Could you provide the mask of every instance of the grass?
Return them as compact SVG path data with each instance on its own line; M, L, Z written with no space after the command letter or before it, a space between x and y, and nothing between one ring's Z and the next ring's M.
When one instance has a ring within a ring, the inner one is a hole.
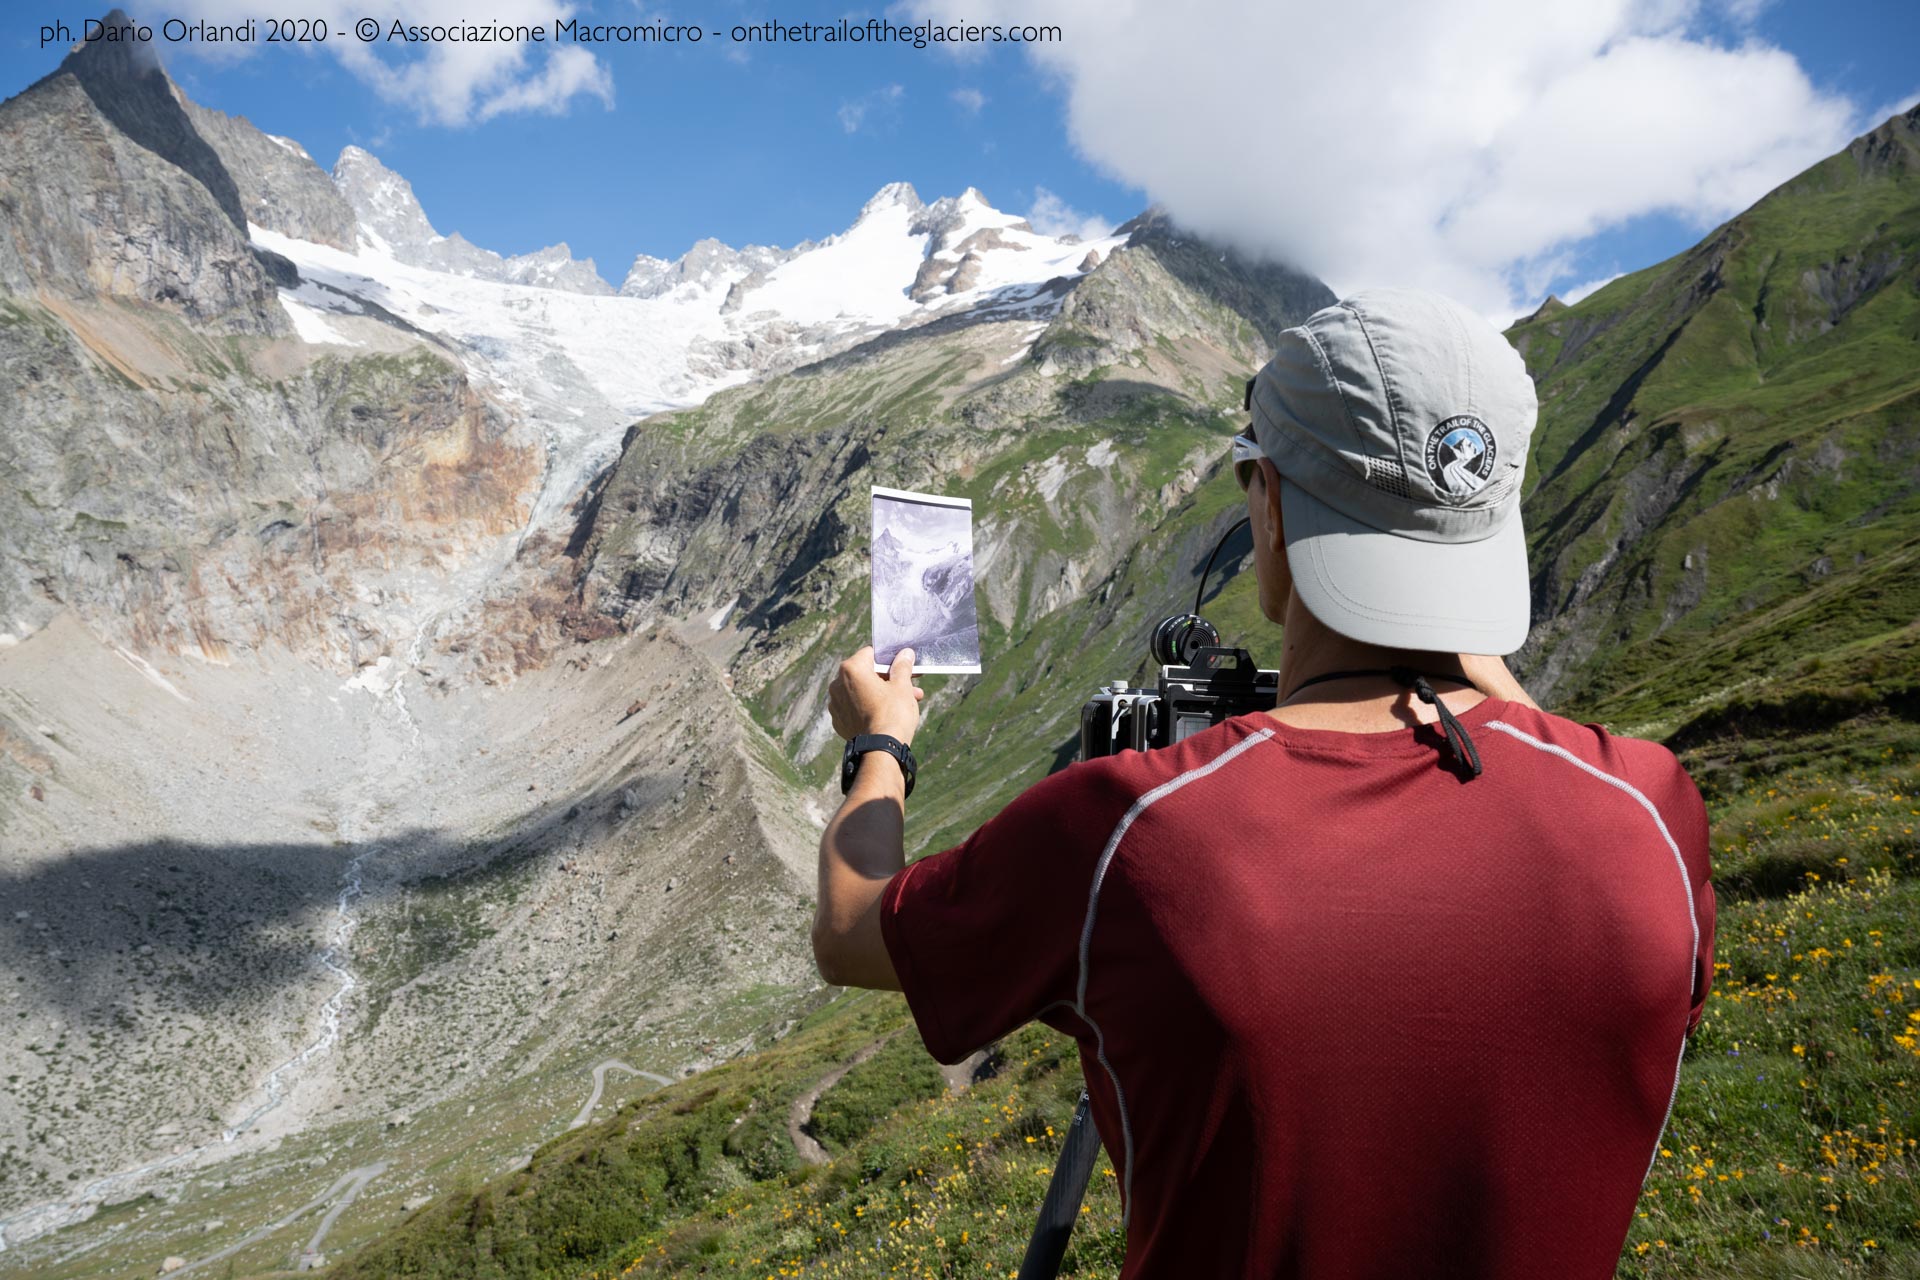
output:
M816 1102L808 1129L827 1151L837 1155L848 1150L902 1105L936 1098L947 1089L940 1070L911 1033L896 1036L869 1061L856 1066Z
M1712 797L1719 919L1714 984L1700 1029L1690 1043L1675 1111L1630 1232L1619 1274L1626 1276L1801 1274L1788 1259L1818 1256L1822 1265L1804 1274L1905 1275L1920 1267L1920 864L1920 737L1911 725L1884 731L1874 760L1836 765L1835 754L1772 774L1752 769ZM1741 774L1723 763L1716 770L1731 779Z

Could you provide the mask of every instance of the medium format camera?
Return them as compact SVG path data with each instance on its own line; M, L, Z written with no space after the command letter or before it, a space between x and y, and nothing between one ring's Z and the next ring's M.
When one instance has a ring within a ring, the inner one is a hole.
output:
M1165 618L1153 631L1148 650L1161 669L1157 690L1128 687L1125 682L1104 686L1084 704L1081 715L1080 759L1086 760L1128 750L1146 750L1171 745L1234 716L1275 707L1278 698L1279 672L1259 668L1247 650L1223 646L1217 630L1197 613L1209 571L1221 547L1245 522L1232 526L1216 546L1202 574L1194 612Z

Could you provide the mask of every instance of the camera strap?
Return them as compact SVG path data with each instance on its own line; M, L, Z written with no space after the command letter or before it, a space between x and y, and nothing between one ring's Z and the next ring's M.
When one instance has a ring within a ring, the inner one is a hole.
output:
M1438 696L1428 681L1432 679L1470 685L1470 681L1457 677L1424 674L1404 665L1390 668L1341 671L1319 675L1302 682L1293 689L1289 697L1312 685L1351 678L1386 676L1412 691L1419 700L1435 708L1443 734L1456 764L1467 770L1469 778L1481 776L1482 765L1477 749L1465 727Z

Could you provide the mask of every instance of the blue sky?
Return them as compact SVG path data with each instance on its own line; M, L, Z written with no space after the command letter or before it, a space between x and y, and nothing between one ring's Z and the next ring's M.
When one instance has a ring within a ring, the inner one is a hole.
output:
M999 207L1026 213L1044 190L1070 211L1121 221L1157 196L1183 197L1181 171L1129 154L1130 139L1097 138L1098 123L1070 124L1070 113L1098 111L1100 66L1057 61L1040 68L1017 46L984 47L969 58L900 46L731 47L710 37L698 45L600 48L595 90L560 96L553 110L506 111L482 122L438 123L422 97L381 92L331 50L261 48L240 56L167 46L161 56L192 98L298 140L325 166L349 143L367 147L410 180L436 226L507 254L565 240L616 285L636 252L675 257L701 236L784 245L844 228L870 193L888 181L909 180L926 199L976 185ZM1734 0L1699 6L1685 27L1695 45L1783 49L1818 93L1863 108L1892 104L1920 89L1920 4L1832 0L1817 4ZM1722 212L1709 199L1663 210L1656 192L1645 209L1600 210L1598 232L1568 235L1499 267L1515 300L1638 267L1690 245ZM11 93L53 68L64 50L37 47L40 22L99 15L99 6L50 3L0 27L0 78ZM565 7L559 0L514 0L493 11L572 9L597 21L673 18L672 12L617 0ZM1142 57L1203 64L1218 33L1173 27L1152 34ZM915 0L919 12L1049 20L1049 5ZM186 0L133 7L147 21L245 11L241 0ZM709 31L770 16L760 7L723 1L682 10ZM1333 283L1393 270L1349 249L1321 252ZM1060 20L1068 46L1121 37L1068 5ZM1228 180L1245 155L1204 136L1193 144L1220 152L1201 161ZM848 11L837 6L794 4L776 11L780 19L828 21ZM433 1L391 0L378 17L433 11ZM1191 206L1202 223L1220 199L1197 192ZM317 7L346 17L374 10L326 0ZM1787 169L1762 186L1786 179L1805 156L1783 148ZM1249 98L1256 111L1285 98L1279 91Z

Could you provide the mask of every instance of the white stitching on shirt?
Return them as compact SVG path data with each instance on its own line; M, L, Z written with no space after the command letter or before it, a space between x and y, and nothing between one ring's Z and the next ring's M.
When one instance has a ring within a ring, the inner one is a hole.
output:
M1110 862L1135 819L1150 805L1195 779L1204 778L1250 748L1274 736L1274 730L1268 729L1255 733L1203 765L1194 768L1158 786L1138 798L1115 827L1095 867L1079 949L1079 973L1073 1010L1095 1033L1097 1059L1110 1078L1120 1113L1123 1143L1123 1229L1129 1224L1133 1200L1131 1186L1134 1169L1133 1138L1123 1089L1106 1054L1103 1031L1086 1009L1091 939L1095 925L1099 893Z
M1496 719L1487 722L1487 727L1506 734L1538 749L1566 760L1589 774L1630 795L1648 812L1672 853L1683 883L1693 938L1693 947L1689 957L1689 988L1691 992L1699 951L1700 933L1690 876L1680 852L1656 806L1642 793L1625 780L1600 770L1557 745L1548 744L1509 724ZM1666 1113L1656 1138L1643 1181L1651 1174L1678 1093L1687 1040L1683 1034Z

